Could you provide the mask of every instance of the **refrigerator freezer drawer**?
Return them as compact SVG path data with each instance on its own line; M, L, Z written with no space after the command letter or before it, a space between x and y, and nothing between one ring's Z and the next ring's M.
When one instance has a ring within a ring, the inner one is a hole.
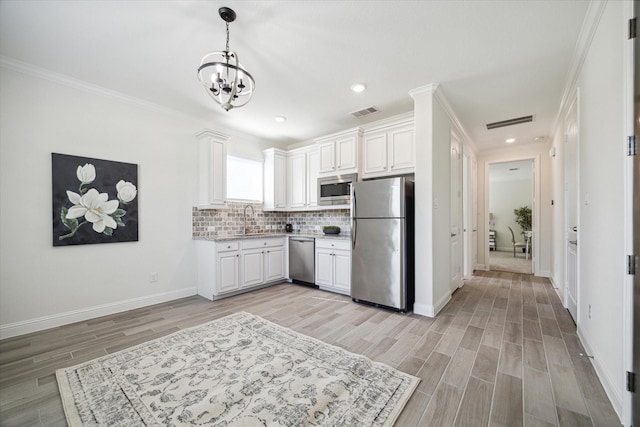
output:
M400 218L390 219L354 219L352 231L352 240L354 244L352 250L352 266L351 295L353 299L402 310L407 310L407 288L405 246L405 220Z

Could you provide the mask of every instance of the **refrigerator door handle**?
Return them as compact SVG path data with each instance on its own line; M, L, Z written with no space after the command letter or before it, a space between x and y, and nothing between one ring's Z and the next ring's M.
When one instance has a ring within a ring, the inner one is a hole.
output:
M355 248L357 235L357 220L356 218L352 218L352 248Z

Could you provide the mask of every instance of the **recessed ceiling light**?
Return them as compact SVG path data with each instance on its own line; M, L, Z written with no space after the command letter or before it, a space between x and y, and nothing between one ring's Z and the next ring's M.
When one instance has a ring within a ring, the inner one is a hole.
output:
M280 116L275 116L274 120L277 122L281 123L286 121L288 119L284 116L278 115Z
M364 91L367 87L364 83L356 83L352 85L350 87L353 92L359 93Z
M515 142L515 138L509 138L504 142L508 143L512 143Z

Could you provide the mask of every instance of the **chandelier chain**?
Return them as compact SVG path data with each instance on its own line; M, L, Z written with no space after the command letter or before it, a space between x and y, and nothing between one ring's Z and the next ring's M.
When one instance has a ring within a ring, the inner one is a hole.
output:
M230 23L226 22L226 51L229 52L229 24Z

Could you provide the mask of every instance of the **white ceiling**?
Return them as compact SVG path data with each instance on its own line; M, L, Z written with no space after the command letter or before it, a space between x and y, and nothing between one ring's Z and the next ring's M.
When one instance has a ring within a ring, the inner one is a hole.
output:
M490 182L498 182L522 180L527 180L532 181L533 177L533 160L529 159L530 160L525 160L497 163L493 163L489 165L489 178Z
M575 46L588 5L586 1L172 1L25 1L1 0L0 5L0 55L112 90L211 122L211 126L236 129L280 145L287 145L412 110L413 102L409 90L437 82L470 136L481 150L502 147L507 136L517 138L516 144L532 143L537 136L549 136L559 105ZM230 26L230 46L257 82L254 96L247 106L226 112L211 100L196 78L196 69L204 53L225 48L225 27L216 10L222 6L232 7L239 17ZM487 132L484 124L534 113L534 122ZM348 113L373 105L382 111L365 119L356 119ZM368 90L360 94L350 93L349 86L355 82L366 82ZM289 118L281 124L274 121L276 114Z

